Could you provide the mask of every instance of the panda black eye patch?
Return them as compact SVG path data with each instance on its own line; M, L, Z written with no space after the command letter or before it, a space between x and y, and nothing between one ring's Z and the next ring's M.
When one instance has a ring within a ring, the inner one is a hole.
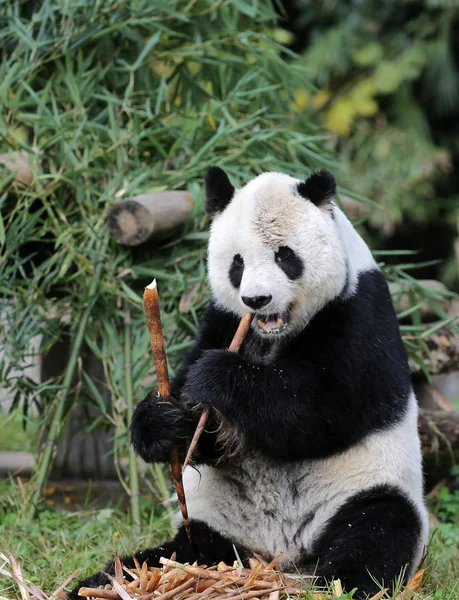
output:
M244 262L242 257L240 254L236 254L233 259L229 272L229 278L232 285L236 288L240 286L243 274L244 268Z
M287 246L281 246L275 253L275 261L290 280L295 280L301 277L304 270L304 266L303 262L299 256L297 256L293 250Z

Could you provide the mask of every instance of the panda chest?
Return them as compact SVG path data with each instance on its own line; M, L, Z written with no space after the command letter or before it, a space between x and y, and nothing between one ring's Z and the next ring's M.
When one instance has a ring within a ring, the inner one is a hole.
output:
M251 550L260 552L269 558L276 556L282 552L286 564L295 562L306 549L305 540L314 540L320 519L316 522L316 514L325 498L321 499L321 491L317 489L318 479L314 463L307 461L291 464L275 463L258 456L232 462L231 468L199 467L200 476L186 474L187 499L190 517L203 520L216 530ZM189 477L195 478L194 485Z
M272 364L280 353L281 345L277 340L265 340L259 337L249 333L244 343L240 352L247 361L255 365L267 365Z

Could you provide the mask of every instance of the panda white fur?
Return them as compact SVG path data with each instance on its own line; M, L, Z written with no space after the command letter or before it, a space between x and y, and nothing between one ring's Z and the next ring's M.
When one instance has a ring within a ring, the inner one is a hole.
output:
M131 427L131 439L137 452L148 462L163 461L174 446L185 452L203 405L212 407L212 418L196 450L196 467L188 467L183 475L194 543L190 547L182 527L176 538L163 546L137 553L137 557L155 565L159 557L177 551L178 560L211 563L234 560L233 543L243 559L255 551L269 559L283 552L282 565L286 569L321 575L327 579L339 576L348 590L359 587L358 598L379 590L379 584L391 587L398 576L410 577L419 562L427 542L428 522L423 499L420 445L417 432L417 404L411 386L407 360L386 282L365 243L335 203L335 179L325 170L302 181L280 173L265 173L236 191L221 168L211 168L206 177L206 208L213 217L208 254L208 271L213 300L202 321L199 337L174 381L172 402L165 408L153 393L137 406ZM248 311L256 312L253 325L238 355L227 350L240 318ZM84 583L101 583L100 575Z

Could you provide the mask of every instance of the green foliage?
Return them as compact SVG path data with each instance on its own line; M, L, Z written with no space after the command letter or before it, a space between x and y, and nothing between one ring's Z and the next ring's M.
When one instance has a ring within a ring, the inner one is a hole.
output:
M405 128L389 125L381 129L374 129L372 125L366 121L362 121L356 126L352 135L343 148L341 155L343 163L348 171L358 174L360 184L371 193L371 198L382 206L383 210L373 211L368 220L378 230L387 235L392 233L396 225L402 222L405 215L409 215L416 220L424 221L432 217L438 217L444 209L444 205L434 201L435 193L435 178L449 168L449 155L445 150L439 149L409 126ZM401 155L409 157L409 160L401 160ZM405 109L411 106L405 101Z
M225 167L236 184L264 170L277 170L303 176L319 166L333 166L325 136L319 133L315 120L301 109L292 81L306 94L313 94L309 61L299 60L276 41L280 34L270 0L249 3L174 0L167 2L140 0L95 2L49 0L33 5L14 0L4 0L0 6L1 49L0 53L1 151L26 151L30 160L34 181L26 188L12 184L13 174L0 171L1 216L0 241L0 311L7 352L0 360L1 385L11 389L13 409L21 408L25 415L34 404L50 434L40 456L30 506L33 512L50 467L55 441L62 433L76 403L96 406L99 416L90 423L91 428L110 426L114 434L114 451L117 461L127 453L127 429L132 403L153 386L152 361L141 301L143 286L155 276L159 285L171 373L197 333L199 314L208 301L205 260L208 220L203 216L202 177L206 167L217 163ZM130 251L110 239L104 223L108 208L117 199L146 191L187 188L195 199L194 209L179 237L167 245ZM71 340L70 356L63 375L37 384L21 366L38 335L43 354L65 335ZM336 49L334 61L326 66L332 79L363 60L360 49L370 42L359 39L347 46L349 54ZM369 78L356 84L349 105L358 106L359 115L372 113L375 91ZM105 382L112 400L107 406L83 359L89 351L102 362ZM395 59L406 80L411 78L423 56L415 46L401 49ZM383 49L372 41L369 67L378 70L377 58ZM360 140L362 165L378 162ZM135 492L137 485L132 453L127 488ZM161 498L165 492L163 474L157 470L154 486ZM193 303L180 307L181 297L192 295ZM340 71L337 63L346 54L346 68ZM355 22L348 22L344 33L355 31ZM381 166L378 182L388 175ZM415 355L419 348L413 343L409 348ZM329 60L322 47L322 62ZM412 182L421 176L414 169Z
M140 533L134 529L120 502L114 502L102 509L97 507L89 496L82 509L72 512L57 508L48 507L40 511L38 519L32 523L22 516L20 492L17 486L7 481L2 481L0 487L0 552L12 551L15 557L21 561L25 569L26 577L44 590L53 591L78 568L80 577L104 566L117 550L121 554L129 554L141 547L146 547L154 541L158 544L170 535L170 524L161 505L153 503L151 497L144 495L140 504L142 521L145 525L144 530ZM0 595L9 598L16 598L16 586L0 573Z
M6 480L0 484L0 554L9 548L21 564L24 575L46 592L52 592L78 568L77 579L92 573L112 557L116 551L120 554L128 554L137 549L159 544L170 535L169 522L163 509L145 494L140 505L142 522L146 524L139 533L134 530L121 502L115 502L101 509L89 495L82 508L73 512L57 507L46 507L40 511L38 520L32 523L22 517L20 488L12 482ZM459 507L457 498L452 501L441 489L439 493L432 501L432 507L441 521L430 545L425 567L426 571L421 592L413 597L417 600L456 600L459 588L457 525L449 507L454 503L456 512ZM0 558L0 597L12 599L17 597L17 587L1 571L2 567L7 571ZM305 600L313 600L312 593L325 592L304 581L309 593L301 597ZM455 531L456 537L455 543L450 544L443 541L449 536L453 536ZM342 596L340 600L350 600L355 594L351 592ZM386 595L382 600L396 600L397 593L390 597ZM330 599L338 598L330 588ZM441 528L449 528L445 538ZM74 587L75 579L67 588Z
M226 167L236 183L267 169L306 175L317 166L331 164L320 134L305 115L286 109L293 99L292 79L309 88L307 68L290 61L291 54L271 38L276 15L269 0L249 3L174 0L167 2L136 0L95 3L51 0L33 5L15 0L1 2L0 123L1 151L24 150L29 156L34 178L29 188L12 187L12 175L2 172L0 183L1 209L0 311L8 353L0 359L1 384L10 388L16 406L26 411L33 402L50 428L49 442L42 450L33 500L37 502L49 468L55 439L62 433L76 403L91 403L101 411L91 428L107 424L114 428L117 457L126 449L130 388L138 399L145 383L151 388L152 361L141 301L143 286L155 276L159 283L171 372L198 329L198 314L209 298L205 282L205 249L208 221L203 217L201 183L205 168L216 163ZM194 210L180 237L171 244L134 253L110 240L104 223L108 207L119 198L145 191L187 188L196 199ZM62 376L37 385L20 366L36 336L42 336L41 352L45 352L64 335L71 338L69 363ZM82 359L89 349L102 363L113 404L106 406ZM195 295L192 307L179 311L179 298L191 289ZM132 344L132 356L124 351L127 334Z
M459 157L458 136L453 123L457 122L459 99L459 6L448 2L401 2L394 0L382 4L373 0L315 4L307 0L297 0L292 3L301 13L296 25L304 25L308 41L300 61L310 68L312 80L319 90L306 96L301 107L305 113L320 119L328 129L336 134L335 143L352 188L377 202L382 210L370 214L371 224L381 231L379 244L407 217L417 220L437 219L440 211L446 212L454 224L459 198L454 180L441 186L449 200L437 198L437 183L452 174ZM444 272L447 283L457 283L457 269L453 266Z
M457 558L459 554L459 469L457 465L452 469L452 480L451 487L442 487L430 502L431 508L438 521L434 526L430 546L428 562L428 583L435 591L433 599L442 598L448 593L451 598L456 598L459 593L459 566Z

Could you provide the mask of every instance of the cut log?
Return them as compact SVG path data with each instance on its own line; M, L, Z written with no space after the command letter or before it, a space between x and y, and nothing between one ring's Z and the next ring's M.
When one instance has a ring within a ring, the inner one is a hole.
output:
M459 336L455 330L449 326L445 326L424 339L428 350L421 352L422 363L427 371L433 375L459 370ZM422 374L422 370L420 364L410 358L409 364L412 375ZM405 339L415 341L415 336L405 335Z
M459 410L446 411L438 410L427 410L421 409L419 415L418 425L424 454L432 453L436 453L447 450L452 455L459 447Z
M172 231L186 220L193 206L193 198L188 192L180 191L166 191L156 193L141 195L119 201L108 210L107 225L111 233L119 243L128 246L137 246L154 237L162 239L166 233Z
M451 468L459 461L459 410L448 411L420 409L418 426L422 447L425 490L431 489L443 480L448 481L451 476Z

